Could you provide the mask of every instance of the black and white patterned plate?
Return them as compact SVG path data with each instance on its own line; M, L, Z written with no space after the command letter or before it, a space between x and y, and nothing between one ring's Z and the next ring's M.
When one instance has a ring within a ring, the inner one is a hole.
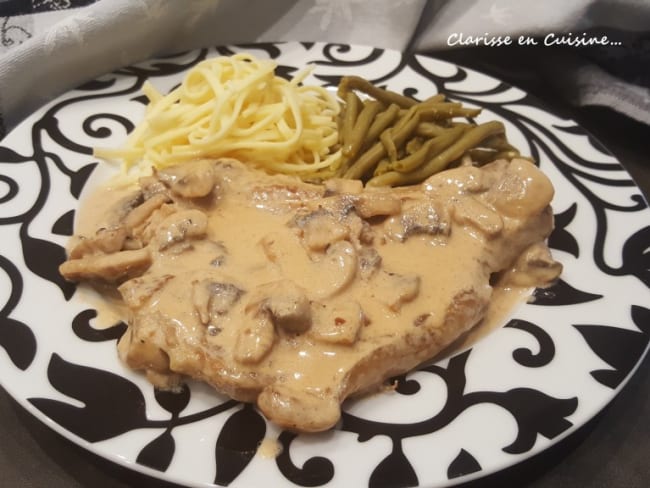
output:
M121 69L69 92L31 116L0 143L0 382L21 405L59 432L90 451L144 473L189 486L229 485L239 487L272 486L448 486L480 477L518 463L552 445L588 421L616 395L644 356L650 340L650 212L637 187L619 163L573 121L556 117L526 93L480 73L428 57L366 47L316 43L285 43L235 46L191 52ZM359 74L382 86L420 98L442 91L451 98L484 109L478 120L503 119L510 141L535 159L555 184L556 229L549 241L556 258L564 264L562 279L553 288L535 291L535 301L518 307L504 326L464 351L402 377L397 390L346 404L341 424L335 431L314 435L297 435L268 424L254 408L228 399L199 384L190 384L177 394L154 390L141 375L130 371L119 363L114 345L126 327L120 323L106 329L94 326L95 311L74 287L57 274L80 202L91 188L110 176L115 169L91 157L93 146L118 146L145 112L140 88L147 78L162 91L172 88L189 68L206 57L241 51L278 60L278 74L289 77L310 62L316 68L306 82L334 86L341 75ZM256 454L257 445L265 439L280 443L283 452L276 458Z

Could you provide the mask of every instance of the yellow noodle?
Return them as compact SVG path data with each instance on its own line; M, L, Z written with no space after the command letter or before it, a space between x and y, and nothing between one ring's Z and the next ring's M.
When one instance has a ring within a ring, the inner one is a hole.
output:
M323 87L313 86L306 87L301 84L311 71L311 67L301 71L290 82L274 75L275 63L269 60L260 60L248 54L238 54L228 57L220 57L203 61L189 71L180 85L164 96L148 81L143 86L143 91L149 100L145 116L128 138L124 147L119 149L96 149L95 156L122 160L124 169L139 175L146 174L152 166L159 169L196 158L242 157L268 170L303 174L307 175L324 169L338 161L342 155L337 151L339 106L334 96Z

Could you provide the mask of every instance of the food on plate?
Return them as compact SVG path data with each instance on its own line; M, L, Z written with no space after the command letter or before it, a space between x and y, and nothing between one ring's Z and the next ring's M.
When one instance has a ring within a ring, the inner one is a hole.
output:
M335 165L333 175L363 180L372 186L394 186L418 183L430 176L450 166L457 165L465 158L481 164L498 159L511 159L520 156L519 151L507 142L504 125L497 120L476 124L472 119L480 114L481 110L463 107L461 103L448 101L443 94L436 94L421 102L400 94L377 87L365 79L355 76L344 76L340 81L337 92L340 100L344 100L340 122L341 160ZM363 101L358 93L365 97ZM465 120L453 120L460 117Z
M395 186L419 183L431 175L466 159L482 164L498 159L512 159L521 155L507 140L503 124L498 121L474 122L482 109L465 107L460 103L447 100L443 94L436 94L420 102L410 97L374 85L369 81L357 76L342 76L337 88L338 98L324 87L302 84L311 71L307 68L288 81L275 74L276 63L271 60L260 60L247 53L207 59L190 69L180 85L164 96L148 81L142 88L149 101L144 118L121 149L96 149L95 156L122 160L124 170L133 178L150 174L152 168L160 169L202 158L233 157L270 173L293 174L313 183L336 177L362 180L372 186Z
M173 388L186 377L203 381L235 399L256 403L267 418L285 428L309 432L327 430L339 422L342 402L351 395L372 390L394 375L404 373L436 355L481 321L489 307L495 284L512 280L529 287L554 281L562 267L553 260L544 242L554 225L550 204L554 190L548 178L526 159L500 159L481 166L463 165L429 176L421 183L396 188L364 186L358 179L331 178L319 183L308 183L295 176L270 174L233 158L198 160L160 170L139 179L136 189L102 189L98 201L115 201L104 214L87 217L70 246L69 259L59 267L63 276L72 281L102 282L116 289L128 310L128 329L117 345L120 358L133 369L140 370L158 387ZM97 210L90 204L84 211Z
M137 176L150 173L152 167L160 169L200 158L236 157L271 172L311 174L332 164L339 158L337 117L340 109L334 95L322 87L302 85L301 81L310 71L305 70L288 81L275 74L276 63L270 60L258 59L248 53L207 59L190 69L180 85L164 96L149 82L144 83L143 90L149 101L144 119L129 136L125 146L119 149L95 149L95 155L107 159L120 159L123 163L123 169Z

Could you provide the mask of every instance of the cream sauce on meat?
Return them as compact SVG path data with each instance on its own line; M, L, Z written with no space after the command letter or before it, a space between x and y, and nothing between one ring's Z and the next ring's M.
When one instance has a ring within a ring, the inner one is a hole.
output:
M98 228L108 229L110 239L73 241L71 258L61 270L70 280L114 280L126 304L129 330L118 346L122 359L133 368L145 370L153 382L167 387L184 375L204 380L236 399L256 402L267 416L284 427L314 432L331 427L340 417L340 403L351 394L377 387L390 376L407 371L451 344L463 348L502 322L508 311L530 285L546 283L560 272L542 243L553 226L549 205L553 192L549 181L531 163L519 161L497 163L485 168L458 168L433 177L420 186L401 189L362 190L336 181L327 186L305 184L289 177L264 175L233 161L205 162L143 182L141 190L102 189L85 204L78 222L77 235L93 236ZM507 279L514 265L534 276L524 287L490 286L498 272ZM191 171L215 178L209 193L191 188ZM105 263L111 254L125 261Z

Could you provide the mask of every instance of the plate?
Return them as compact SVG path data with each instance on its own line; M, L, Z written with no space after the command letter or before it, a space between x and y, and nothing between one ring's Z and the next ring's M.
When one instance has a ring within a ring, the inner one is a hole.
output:
M558 442L600 412L622 388L647 351L650 338L650 277L646 259L650 238L650 212L638 188L618 161L573 121L556 117L530 95L489 76L423 55L407 55L371 47L318 43L279 43L221 47L152 60L98 78L52 101L20 125L0 143L0 383L23 407L65 437L100 456L152 476L188 486L230 485L235 487L272 486L448 486L482 477L516 464ZM83 294L57 274L81 199L114 172L113 167L92 157L93 146L118 146L143 115L146 100L139 90L147 79L162 91L173 88L189 68L207 57L244 51L278 60L278 74L289 77L309 63L315 67L306 83L335 86L341 75L356 74L419 99L441 91L451 98L484 110L478 120L503 120L510 141L537 161L557 189L553 204L557 227L548 241L556 258L564 264L564 274L554 287L535 291L533 300L516 308L498 329L468 348L401 377L397 390L346 403L342 420L335 431L300 436L267 423L253 407L235 402L199 384L189 383L178 394L154 390L142 376L122 366L114 348L125 327L121 322L99 328L95 311ZM255 451L260 443L282 447L277 457Z

